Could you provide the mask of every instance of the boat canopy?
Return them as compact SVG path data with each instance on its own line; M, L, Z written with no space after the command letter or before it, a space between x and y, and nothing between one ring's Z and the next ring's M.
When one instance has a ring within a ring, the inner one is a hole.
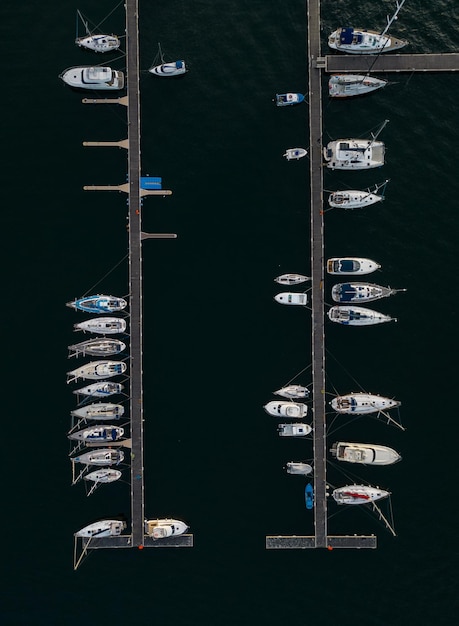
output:
M358 269L359 269L359 263L353 260L347 260L343 259L340 263L341 267L341 271L346 271L344 272L350 271L354 271Z
M362 35L357 33L355 41L354 38L354 28L345 27L341 29L340 38L340 43L343 44L362 43Z

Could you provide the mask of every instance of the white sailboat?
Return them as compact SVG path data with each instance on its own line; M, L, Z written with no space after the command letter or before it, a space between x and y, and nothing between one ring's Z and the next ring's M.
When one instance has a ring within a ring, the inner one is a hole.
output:
M338 413L359 415L375 413L384 411L401 406L401 402L390 398L378 395L361 392L356 392L333 398L330 403L331 407Z
M97 338L85 341L76 344L70 345L68 347L70 353L69 357L90 355L93 356L108 356L121 353L126 349L126 344L118 339Z
M88 24L88 20L84 18L84 17L78 9L77 11L77 29L75 43L78 46L92 51L104 53L116 50L120 47L120 40L118 36L112 34L108 35L109 34L96 33L90 30ZM85 27L85 36L79 36L79 18Z
M360 485L354 484L352 485L344 486L334 490L332 493L334 499L340 506L341 504L352 505L367 504L389 496L390 492L383 490L378 487L373 487L365 485Z
M305 306L308 301L308 297L306 293L292 292L282 292L274 296L275 301L281 304L290 305L294 305Z
M101 449L95 449L74 457L70 459L72 463L80 463L85 465L108 466L117 465L124 460L124 453L122 450L109 448L103 448Z
M79 389L73 391L74 394L78 395L82 395L91 396L97 398L102 398L121 393L124 387L121 383L117 383L113 382L104 381L91 384Z
M382 183L375 186L373 190L343 190L332 192L328 199L329 206L334 208L353 209L366 207L384 200L384 195L378 195L377 192L381 187L385 187L389 181L388 179Z
M304 417L307 413L308 408L306 404L302 403L289 402L281 401L272 401L267 403L264 407L265 411L269 414L276 417L285 417L289 418L298 419Z
M382 141L378 141L377 138L389 120L386 119L376 134L372 135L372 139L362 139L358 138L340 139L330 142L323 149L323 153L326 167L330 169L351 170L358 170L375 168L384 165L385 157L385 145Z
M296 384L291 384L293 385L288 385L274 392L274 394L289 399L301 398L305 398L309 396L309 388Z
M126 528L126 523L119 520L101 520L85 527L75 533L75 537L86 538L117 536L121 535L122 531Z
M119 419L124 413L124 408L121 404L105 403L99 402L101 403L94 403L86 405L71 411L71 415L79 418L80 419L108 420L113 419Z
M352 282L347 283L338 283L332 287L332 299L336 302L340 303L369 302L388 297L398 292L406 291L406 289L394 289L387 287L365 282Z
M72 432L68 435L68 439L85 443L83 444L97 443L102 444L117 441L122 438L125 430L121 427L110 425L96 425L77 431Z
M74 325L74 330L79 331L88 332L102 335L123 333L126 329L127 324L124 319L116 317L101 317L99 318L94 318L75 324Z
M156 76L163 77L173 77L182 75L186 73L187 71L186 65L184 60L180 60L171 62L165 62L164 59L160 43L158 43L158 53L153 65L149 68L149 72ZM157 64L158 59L161 63Z
M355 306L332 306L328 312L328 316L331 321L342 325L353 326L365 326L379 324L392 321L396 322L397 319L381 313L377 311L363 307Z
M349 74L337 74L331 76L328 83L329 91L329 97L334 98L346 98L364 95L371 93L386 86L389 81L367 75Z
M401 460L401 456L396 451L389 447L376 444L368 444L344 442L335 442L330 451L332 455L339 461L368 465L388 465L393 464Z
M71 383L80 379L86 379L99 380L108 378L122 374L126 371L127 367L125 363L117 361L103 360L95 361L79 367L67 373L68 378L67 383Z
M311 280L311 278L307 276L299 274L293 273L287 273L279 276L274 279L277 283L284 285L296 285Z
M119 480L122 475L122 471L108 468L100 468L85 475L83 480L90 481L96 483L107 484Z
M174 536L178 536L184 534L189 528L187 524L179 520L168 518L164 518L162 519L155 519L145 520L144 529L146 535L156 540Z

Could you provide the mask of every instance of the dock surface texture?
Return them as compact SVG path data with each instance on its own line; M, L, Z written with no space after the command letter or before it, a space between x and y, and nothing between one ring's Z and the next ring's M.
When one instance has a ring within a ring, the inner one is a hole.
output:
M328 55L324 57L325 65L324 69L326 73L384 72L452 72L459 71L459 53L441 53L439 54L382 54L378 56L372 55L346 55L342 54Z

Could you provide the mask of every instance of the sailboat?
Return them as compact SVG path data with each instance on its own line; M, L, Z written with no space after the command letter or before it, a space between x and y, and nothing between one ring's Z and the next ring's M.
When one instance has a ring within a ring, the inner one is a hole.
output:
M372 134L372 139L362 139L358 138L340 139L329 142L323 150L326 167L330 169L353 170L359 170L380 167L384 165L385 149L385 144L381 141L377 141L378 136L387 124L389 120L385 120L375 135Z
M329 89L329 96L332 98L345 98L359 96L368 94L384 87L388 84L388 81L367 75L349 74L337 74L331 76L328 83Z
M332 291L332 299L336 302L340 303L359 302L368 302L377 300L386 297L388 297L400 291L407 291L404 289L393 289L389 287L382 286L375 284L363 282L356 282L352 283L339 283L333 286Z
M184 60L180 60L172 62L165 62L164 59L160 43L158 43L158 54L154 61L152 67L148 71L154 75L161 77L172 77L182 75L188 71ZM160 63L155 65L155 64L159 58Z
M89 538L96 537L100 537L119 536L126 527L126 523L124 521L116 520L100 520L81 529L75 533L75 537Z
M93 51L102 53L117 50L120 46L120 41L119 37L115 35L97 34L91 31L88 26L88 22L78 9L77 12L77 32L75 42L77 46ZM84 37L80 37L78 32L79 18L84 25L86 33Z
M397 321L397 319L365 307L353 306L332 306L328 312L328 316L331 321L342 325L353 326L365 326L379 324L392 321Z
M374 189L360 190L354 190L336 191L331 193L328 199L330 207L335 208L353 209L358 208L362 208L380 202L384 200L384 195L378 195L377 193L382 186L384 188L389 181L388 179L380 184L375 185Z
M359 485L353 484L335 489L332 493L333 498L339 505L344 504L353 505L366 504L389 496L390 492L383 490L378 487L377 488L365 485Z

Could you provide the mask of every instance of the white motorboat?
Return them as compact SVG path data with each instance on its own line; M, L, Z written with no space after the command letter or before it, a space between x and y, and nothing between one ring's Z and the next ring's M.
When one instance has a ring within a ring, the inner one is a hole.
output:
M271 401L264 406L264 408L267 413L276 417L284 417L296 419L304 417L307 413L308 408L306 404L302 403L289 402L277 401Z
M341 52L353 54L377 54L399 50L408 44L408 41L388 35L388 31L391 25L397 18L399 12L406 0L396 0L397 9L391 18L387 17L387 24L385 28L382 32L371 30L348 27L341 27L331 33L328 39L328 44L331 49Z
M340 74L331 76L328 83L329 89L329 96L332 98L345 98L366 95L384 87L388 84L388 81L367 75L349 74Z
M384 411L400 406L400 402L390 398L368 393L357 392L341 396L337 396L331 400L330 404L335 411L342 414L350 414L361 415Z
M152 66L148 71L156 76L163 77L173 77L182 75L186 73L187 71L186 65L184 60L180 60L171 62L165 62L164 59L160 43L158 43L158 48L159 48L157 56ZM157 61L161 61L158 64Z
M100 537L119 536L126 527L126 523L119 520L101 520L83 528L74 534L76 537L87 538Z
M288 273L279 276L274 279L277 283L284 285L296 285L311 280L310 277L304 275L292 273Z
M367 465L388 465L393 464L399 461L401 457L396 451L389 447L375 444L367 444L344 442L335 442L330 451L333 456L339 461L343 461L351 463L357 463Z
M303 94L297 93L293 93L289 92L284 94L276 94L275 99L276 106L289 106L299 104L303 102L305 98Z
M305 398L309 396L309 388L296 384L292 384L284 387L274 392L274 394L284 397L288 399L301 398Z
M87 355L96 356L108 356L121 353L126 349L126 344L118 339L96 338L68 346L69 352L70 350L69 358L75 356L77 357L81 355L83 356Z
M92 318L74 325L74 329L77 331L81 330L84 332L88 332L102 335L123 333L126 329L127 325L125 319L114 317L103 317L99 318Z
M101 380L122 374L126 371L127 367L125 363L117 361L103 360L98 361L94 361L79 367L67 373L68 378L67 383L73 382L79 379L84 379Z
M307 150L303 148L290 148L286 150L286 152L282 155L288 160L298 160L301 158L305 157L307 154Z
M117 50L120 46L120 40L118 36L112 34L110 35L94 33L89 29L88 22L78 9L77 11L77 30L75 44L80 47L96 52L100 52L102 53ZM78 30L78 17L80 18L85 28L86 35L80 37Z
M278 424L278 433L280 437L302 437L306 436L312 432L312 428L310 425L302 423L291 423L287 424Z
M304 306L308 303L308 298L306 293L292 292L282 292L274 296L275 301L281 304L290 305L297 305Z
M287 462L285 470L286 469L287 473L295 475L307 475L312 473L312 466L306 463L302 462Z
M389 181L388 179L382 183L375 186L373 190L356 190L336 191L330 194L328 201L330 207L337 208L349 209L364 208L373 204L380 202L384 200L384 195L377 195L377 191L382 187L386 186Z
M119 383L103 381L103 382L94 383L79 389L73 391L74 394L81 395L91 396L97 398L102 398L121 393L121 392L124 387L123 385Z
M373 487L365 485L359 485L353 484L335 489L332 493L334 500L339 504L347 504L352 505L365 504L376 501L389 496L390 492L383 490L378 487Z
M342 303L355 302L369 302L388 297L400 291L407 291L404 289L399 289L399 290L370 283L362 282L356 282L352 283L338 283L332 287L332 299L336 302Z
M71 415L82 419L93 419L102 420L117 419L124 415L124 408L121 404L105 403L95 403L83 406L72 411L71 410Z
M124 76L123 72L107 67L80 66L66 69L59 77L65 83L71 87L76 89L91 90L122 90L124 87Z
M332 306L328 312L328 316L331 321L342 325L361 326L373 325L392 321L396 322L397 319L368 308L355 306Z
M339 257L337 258L331 258L327 260L327 273L333 275L341 275L368 274L374 272L382 266L371 259L356 257Z
M74 463L80 463L86 465L106 466L117 465L124 460L124 451L117 449L104 448L98 449L91 450L78 456L72 457L71 460Z
M78 431L72 432L67 436L71 440L80 441L86 444L93 443L107 443L117 441L122 438L124 432L124 428L111 425L96 425Z
M113 482L119 480L122 475L122 471L108 468L100 468L84 476L84 480L89 481L96 483L102 483L104 484Z
M184 534L188 530L189 526L182 521L168 518L160 519L145 520L144 530L146 535L156 540L174 536L178 536Z
M102 295L98 294L81 298L67 303L66 306L70 307L83 312L100 314L115 313L124 310L127 306L127 301L123 298L106 295Z

